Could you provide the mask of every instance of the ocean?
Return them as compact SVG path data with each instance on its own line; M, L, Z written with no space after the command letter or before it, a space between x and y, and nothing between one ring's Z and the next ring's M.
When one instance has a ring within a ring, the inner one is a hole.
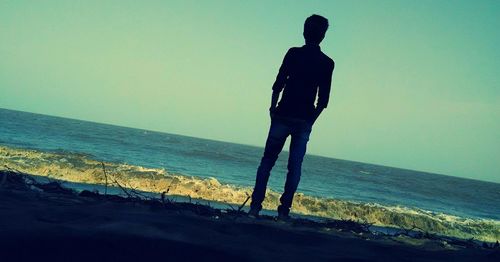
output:
M254 183L256 170L264 148L152 131L4 109L0 109L0 164L28 171L35 174L48 175L55 173L67 174L68 181L92 182L87 178L79 180L78 176L97 176L99 162L106 162L112 172L125 176L142 190L157 192L170 189L174 177L179 189L174 193L202 199L234 203L240 202L250 193ZM464 238L473 238L493 242L500 238L500 184L390 167L306 154L303 164L303 174L291 212L330 218L352 219L384 226L416 228L425 231ZM286 171L287 152L282 152L268 182L269 194L264 207L272 210L278 203L278 198L283 189ZM153 181L168 180L170 184L162 189ZM71 168L82 173L71 173ZM102 183L96 178L95 183Z

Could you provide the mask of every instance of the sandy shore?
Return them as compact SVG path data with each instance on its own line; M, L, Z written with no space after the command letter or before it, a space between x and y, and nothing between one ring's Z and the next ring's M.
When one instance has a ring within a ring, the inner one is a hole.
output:
M382 261L500 261L500 249L487 249L476 246L466 247L431 239L416 239L405 236L394 237L377 235L353 229L293 221L277 222L271 218L251 219L232 211L225 211L188 203L167 203L159 201L140 201L117 197L106 197L88 192L81 195L52 186L42 187L30 185L29 181L21 180L12 174L5 176L6 172L0 172L0 249L1 261L144 261L152 260L181 261Z
M215 202L228 203L239 206L252 192L252 188L221 183L213 177L202 178L173 173L163 169L151 168L115 162L101 162L82 154L66 152L47 152L43 151L0 146L0 167L7 167L24 173L35 174L43 179L56 179L71 183L84 184L90 187L120 184L125 187L132 188L158 195L164 192L171 196L178 196ZM386 206L375 203L360 203L330 198L320 198L300 193L296 193L292 207L292 213L310 216L359 221L381 227L387 227L397 230L401 228L417 228L423 232L467 239L473 238L480 241L494 242L500 239L500 221L465 218L442 213L434 213L414 208L408 208L396 206ZM276 210L279 204L280 193L268 189L263 204L265 210Z

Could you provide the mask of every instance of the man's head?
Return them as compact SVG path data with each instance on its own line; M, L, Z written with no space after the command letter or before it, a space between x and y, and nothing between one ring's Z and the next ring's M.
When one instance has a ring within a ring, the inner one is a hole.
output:
M329 25L328 20L324 17L314 14L313 15L307 18L304 24L304 30L303 35L307 44L312 44L319 45L319 44L324 38Z

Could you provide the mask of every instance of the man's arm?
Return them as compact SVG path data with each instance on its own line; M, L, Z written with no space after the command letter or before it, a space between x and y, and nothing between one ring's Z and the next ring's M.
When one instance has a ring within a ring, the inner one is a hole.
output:
M269 109L271 115L276 108L280 92L282 91L285 86L287 77L288 77L288 73L290 58L291 49L289 49L286 54L281 65L275 81L272 87L273 92L272 95L271 101L271 105Z
M318 97L318 101L315 110L313 114L312 123L314 123L317 119L323 110L327 107L329 100L330 93L331 87L332 76L335 65L333 61L332 62L323 78L321 80L319 84Z

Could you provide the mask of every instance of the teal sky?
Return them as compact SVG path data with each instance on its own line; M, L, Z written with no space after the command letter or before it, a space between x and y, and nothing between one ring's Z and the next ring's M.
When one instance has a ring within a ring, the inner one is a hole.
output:
M303 45L302 28L304 19L314 13L328 17L331 25L321 49L336 61L330 103L314 127L308 151L312 154L490 181L500 182L500 1L185 1L89 1L0 1L0 107L107 123L232 142L263 146L269 126L268 110L272 84L283 57L289 47Z

